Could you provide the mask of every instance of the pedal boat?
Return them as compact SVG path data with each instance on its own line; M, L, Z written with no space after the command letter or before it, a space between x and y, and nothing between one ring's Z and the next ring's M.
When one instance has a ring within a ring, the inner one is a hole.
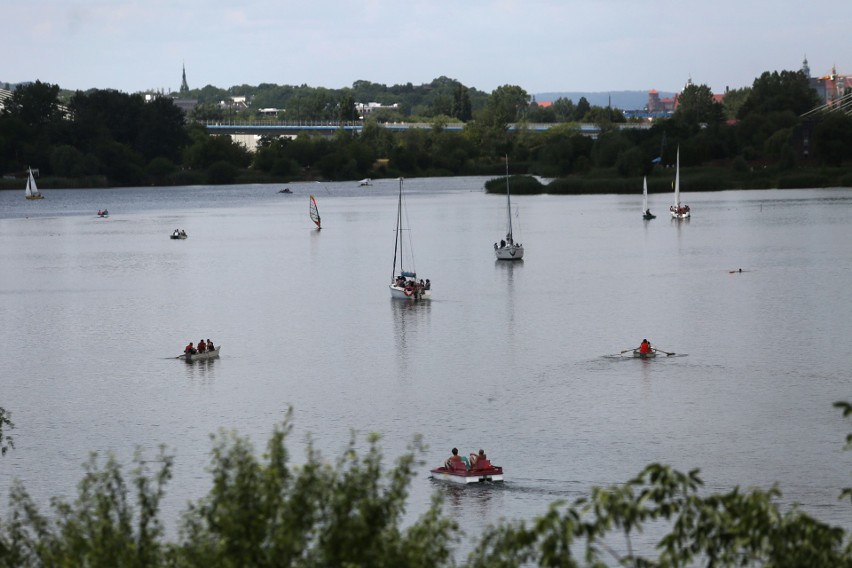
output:
M501 467L492 465L489 459L484 459L477 462L472 468L468 470L463 462L454 463L452 468L447 468L443 466L431 470L431 476L433 479L466 485L467 484L490 482L500 482L504 481L503 471Z

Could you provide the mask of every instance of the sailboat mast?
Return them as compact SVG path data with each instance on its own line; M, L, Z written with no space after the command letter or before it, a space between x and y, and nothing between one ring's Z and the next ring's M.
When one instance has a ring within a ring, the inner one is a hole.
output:
M506 154L505 158L506 164L506 182L507 204L508 228L508 233L507 235L509 243L512 244L513 242L512 234L513 234L512 228L511 209L510 193L509 184L509 174L508 157Z
M680 208L679 193L679 146L678 146L676 162L676 172L674 194L674 199L675 203L674 204L675 208Z
M394 260L392 276L392 281L396 275L396 264L397 254L399 251L400 257L400 265L402 270L402 260L401 256L402 252L401 241L401 225L402 203L402 188L403 178L399 177L399 191L398 210L396 231L394 255Z

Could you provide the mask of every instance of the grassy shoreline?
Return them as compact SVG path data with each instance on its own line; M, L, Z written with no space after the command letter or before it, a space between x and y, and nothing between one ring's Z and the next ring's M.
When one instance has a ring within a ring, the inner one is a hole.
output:
M739 171L729 167L702 166L681 169L681 190L688 192L698 192L732 190L821 188L834 187L852 187L852 168L844 167L799 168L790 170L781 170L769 167ZM641 191L642 178L620 176L613 170L594 170L586 175L571 175L544 182L532 175L513 175L510 179L512 193L518 195L543 194L632 194ZM82 178L67 178L47 176L38 179L39 189L108 189L113 187L105 176L94 176ZM672 191L674 168L660 168L647 176L649 193L664 193ZM229 184L283 184L302 181L315 181L311 179L297 179L283 180L254 171L240 172ZM203 172L181 172L160 181L156 186L174 187L209 184ZM505 179L494 173L494 178L484 184L488 193L504 193ZM25 179L0 179L0 190L24 191ZM430 171L422 177L443 177ZM465 175L461 174L441 172L450 175Z

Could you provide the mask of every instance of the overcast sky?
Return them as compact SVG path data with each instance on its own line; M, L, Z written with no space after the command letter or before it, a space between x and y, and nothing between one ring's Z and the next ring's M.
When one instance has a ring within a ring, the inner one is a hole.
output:
M764 71L798 70L805 55L815 76L827 74L835 63L839 73L852 74L851 0L793 1L596 0L365 0L358 2L327 0L0 0L0 81L14 83L38 79L67 89L112 88L131 93L151 89L175 90L180 86L181 66L185 64L189 88L267 83L342 88L360 79L389 85L409 82L418 85L444 75L486 92L505 84L518 85L529 92L645 90L680 91L688 78L717 92L748 86Z

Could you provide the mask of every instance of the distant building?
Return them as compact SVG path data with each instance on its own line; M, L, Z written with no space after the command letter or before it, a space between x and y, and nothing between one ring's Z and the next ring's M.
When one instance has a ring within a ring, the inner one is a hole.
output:
M828 105L835 105L840 104L840 99L847 95L852 94L852 76L848 75L841 75L837 73L836 66L832 66L830 74L818 77L811 77L811 71L805 56L802 66L801 71L808 79L811 86L817 93L822 103Z
M243 96L233 96L228 100L224 100L219 102L219 107L225 109L244 110L248 108L248 102L247 97Z
M377 102L370 102L368 103L356 103L355 106L356 111L361 119L365 118L370 114L378 110L386 109L398 112L399 108L398 102L391 105L383 105Z
M182 80L179 92L182 95L186 95L189 91L188 83L187 82L185 68L185 63L182 69Z

